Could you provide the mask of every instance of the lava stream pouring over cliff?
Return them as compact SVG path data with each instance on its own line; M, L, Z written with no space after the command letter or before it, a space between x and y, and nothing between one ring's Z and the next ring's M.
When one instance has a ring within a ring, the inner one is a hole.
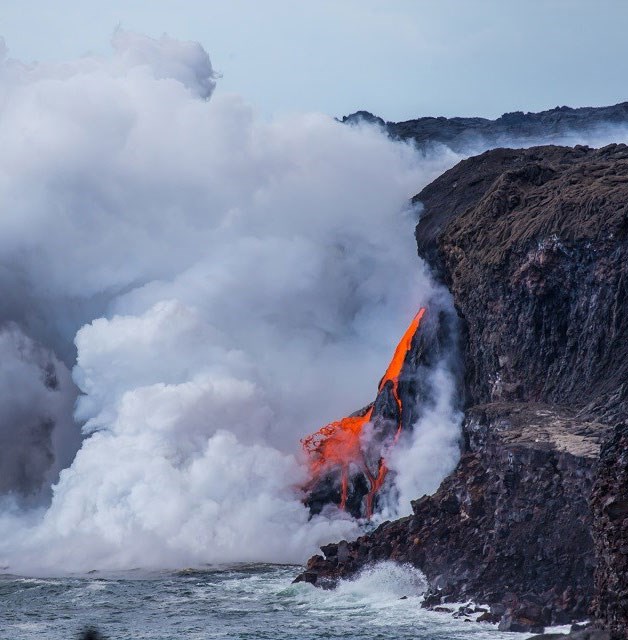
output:
M378 386L378 399L382 393L393 397L394 410L378 420L386 425L378 430L374 424L378 418L374 414L377 401L361 411L326 425L301 441L309 460L311 476L308 492L311 496L317 486L324 486L326 493L335 497L334 501L340 509L347 510L351 479L355 487L362 485L364 497L359 499L359 505L355 505L353 511L370 519L373 514L375 497L384 484L388 471L386 456L391 447L398 441L402 428L403 405L399 391L399 381L401 373L426 310L422 307L415 316L396 348L392 359ZM361 491L355 491L357 498ZM391 420L394 424L391 430Z

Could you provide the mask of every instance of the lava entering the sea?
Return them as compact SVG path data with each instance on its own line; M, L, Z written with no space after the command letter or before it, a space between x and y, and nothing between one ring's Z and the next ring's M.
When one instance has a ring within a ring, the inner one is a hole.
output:
M387 447L383 446L376 463L376 469L372 469L368 462L362 439L364 429L371 421L374 408L372 404L365 412L349 416L325 426L301 441L304 449L309 457L311 474L314 483L324 474L340 469L340 495L339 508L345 511L349 492L350 471L353 467L361 471L368 483L368 490L365 497L364 514L368 519L372 516L375 496L384 483L388 470L385 459ZM389 383L398 411L398 416L396 428L391 444L397 443L401 430L402 402L398 391L399 379L406 357L411 348L413 339L420 325L426 309L422 307L412 321L396 348L392 359L378 386L378 392L382 392Z

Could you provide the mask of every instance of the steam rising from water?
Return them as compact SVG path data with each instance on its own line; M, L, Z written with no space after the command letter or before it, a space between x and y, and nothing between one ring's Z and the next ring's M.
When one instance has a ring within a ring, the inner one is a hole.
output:
M433 286L415 255L412 213L404 211L408 197L456 160L450 152L423 159L409 146L392 142L376 129L347 127L322 114L295 115L266 123L239 96L212 94L216 78L207 55L198 45L117 32L111 59L89 57L59 65L27 65L5 58L0 73L3 90L0 105L0 196L6 205L0 223L0 278L7 304L3 308L2 371L19 371L23 396L2 407L1 436L29 457L18 470L2 465L2 488L10 489L0 522L0 563L14 570L39 572L139 566L171 566L230 561L301 561L323 541L352 534L356 525L342 514L309 520L298 489L306 478L297 443L304 434L367 403L407 322L432 293ZM66 466L76 453L73 463L61 473L49 506L43 500L61 459ZM59 382L54 390L41 383L49 361ZM23 506L23 493L43 501L39 511ZM76 392L68 377L68 367L80 392L74 424L71 412ZM77 452L79 424L87 436Z

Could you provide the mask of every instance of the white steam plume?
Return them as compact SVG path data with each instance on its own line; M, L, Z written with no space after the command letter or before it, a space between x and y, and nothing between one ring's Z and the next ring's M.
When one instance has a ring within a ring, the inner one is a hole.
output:
M423 406L421 415L410 433L405 433L402 442L391 450L388 465L390 469L395 475L395 491L391 498L395 502L383 509L382 518L398 517L411 512L411 500L434 493L442 480L454 467L458 459L458 448L459 430L462 420L462 415L459 409L459 391L456 387L456 378L444 359L432 371L424 372L427 377L425 383L431 390L429 401Z
M73 379L82 393L75 416L87 436L72 464L61 473L50 505L34 513L5 505L0 521L0 564L16 571L43 572L138 566L169 566L241 560L302 561L321 542L351 534L355 526L347 517L309 519L299 488L306 478L298 447L301 436L370 402L399 336L417 309L432 293L431 280L416 258L411 212L404 212L408 198L458 158L449 151L426 158L370 127L348 127L318 113L265 122L236 95L211 95L216 77L206 53L197 45L116 32L112 58L89 57L59 65L26 66L6 58L0 70L3 89L0 105L0 196L6 207L0 222L0 279L7 303L0 316L74 365ZM71 425L71 391L61 394L65 423ZM64 453L71 457L77 444L68 445ZM33 368L31 387L40 373Z

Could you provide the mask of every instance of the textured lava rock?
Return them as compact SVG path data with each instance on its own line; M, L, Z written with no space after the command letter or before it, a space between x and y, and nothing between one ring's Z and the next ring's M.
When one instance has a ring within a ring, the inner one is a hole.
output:
M568 405L585 410L590 416L612 423L628 413L628 148L624 145L612 145L603 149L546 147L523 150L495 150L465 161L439 178L416 197L424 204L424 212L416 231L420 252L431 260L451 289L466 335L464 344L465 384L469 405L501 400L537 401Z
M589 502L601 444L615 423L628 417L628 148L623 144L600 149L545 147L523 150L497 149L460 163L415 196L424 208L416 231L419 250L452 293L461 328L466 407L463 450L459 464L434 495L413 501L413 515L383 525L355 541L328 546L308 566L310 582L327 585L383 558L410 563L424 570L431 587L424 602L432 607L445 601L473 599L491 604L491 613L503 629L535 631L550 623L565 623L587 618L594 593L595 546L601 563L597 575L596 613L616 629L625 624L626 586L624 504L626 492L624 431L606 448L592 501L594 522Z
M592 499L594 518L594 533L597 555L595 615L598 619L619 638L628 637L628 423L617 426L612 438L603 449Z
M580 421L572 411L546 405L498 403L474 408L468 412L463 428L465 449L456 470L444 481L436 493L413 502L413 515L391 523L384 523L372 533L357 540L323 547L324 556L317 556L308 563L309 583L325 582L351 575L374 560L390 559L418 566L425 574L433 590L425 603L432 605L469 599L503 606L497 609L504 630L535 631L550 623L561 624L587 616L593 589L594 554L588 501L601 442L609 428L601 423Z
M403 122L388 122L366 111L359 111L343 118L342 122L354 124L364 121L377 124L385 128L391 137L403 140L412 140L421 149L438 143L446 145L456 151L467 151L471 148L492 148L511 144L515 141L521 144L536 144L561 140L580 131L597 132L601 133L609 127L628 123L628 101L613 106L597 107L571 108L564 106L537 113L510 112L494 120L475 117L425 117Z

